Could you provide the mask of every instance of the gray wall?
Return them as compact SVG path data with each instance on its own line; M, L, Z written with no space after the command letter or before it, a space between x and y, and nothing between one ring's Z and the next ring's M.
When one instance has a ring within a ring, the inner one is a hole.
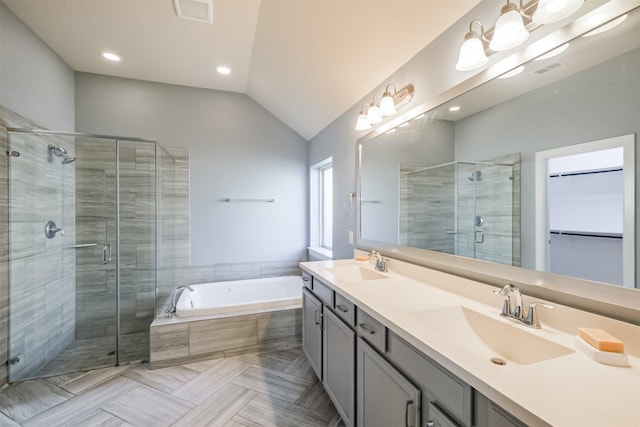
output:
M76 130L156 138L164 146L188 148L190 173L189 186L190 201L191 265L207 266L197 280L215 280L266 276L265 271L276 265L296 266L298 261L304 259L307 242L308 215L307 200L308 187L307 142L245 95L81 73L76 74ZM276 203L252 202L225 203L222 198L276 198ZM234 268L237 274L221 274L222 269ZM184 280L196 281L192 274ZM272 267L264 268L266 262Z
M481 157L490 158L521 151L522 157L522 267L535 268L534 234L534 214L535 210L534 173L535 152L570 145L630 134L640 134L640 121L637 116L640 106L640 82L637 72L640 67L640 50L636 50L612 60L469 117L456 123L456 159L478 158L478 147L482 147ZM636 266L640 257L640 239L636 239ZM640 187L640 173L636 172L636 192ZM640 156L636 155L636 171L640 171ZM636 209L636 224L640 224L640 209ZM640 282L640 269L636 269L636 283ZM526 117L537 120L521 120Z
M0 1L0 104L9 109L49 129L69 131L74 131L74 74L67 64L12 13L4 4Z

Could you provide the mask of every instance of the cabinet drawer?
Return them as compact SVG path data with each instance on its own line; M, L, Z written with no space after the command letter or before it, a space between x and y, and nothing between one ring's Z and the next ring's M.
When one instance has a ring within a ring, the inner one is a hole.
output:
M313 277L308 273L304 271L302 271L302 276L303 286L311 290L313 289L312 285Z
M429 403L428 414L428 420L424 422L426 427L461 427L457 423L450 419L442 410L432 403Z
M333 308L333 290L316 278L313 278L313 290L315 295L326 305Z
M368 341L372 345L380 351L384 353L386 350L386 327L368 314L359 308L357 310L357 330L358 334Z
M336 314L346 322L350 326L355 326L355 307L353 303L352 303L340 294L336 292L335 295L335 304L334 306Z
M472 388L463 381L447 371L418 351L395 334L390 332L388 339L388 349L386 356L422 389L424 399L423 406L425 410L425 420L429 420L429 412L430 402L438 406L440 411L445 411L451 418L463 425L471 425L472 399Z

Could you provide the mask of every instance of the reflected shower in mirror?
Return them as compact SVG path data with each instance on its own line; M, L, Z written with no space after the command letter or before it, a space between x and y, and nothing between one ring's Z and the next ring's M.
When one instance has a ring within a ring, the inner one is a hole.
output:
M399 251L408 247L438 251L549 272L549 263L539 261L538 221L547 214L539 211L536 199L536 153L589 142L628 135L634 145L640 128L640 48L637 31L640 26L640 8L635 8L614 28L589 37L582 37L594 28L572 24L549 36L559 43L549 47L545 53L555 50L556 56L544 55L524 63L524 72L509 78L493 79L433 109L413 110L419 115L393 128L383 126L358 140L360 208L358 246L364 248L379 247ZM624 180L624 215L627 220L638 222L637 202L633 193L634 178ZM631 274L623 285L632 288L638 281L637 260L638 252L634 234L620 233L633 254L629 261ZM502 174L513 177L512 181L497 179L485 195L481 186ZM638 160L633 159L625 165L625 172L634 173ZM490 228L492 214L498 215L499 229ZM592 276L589 280L611 283L618 282ZM511 251L502 240L511 239ZM555 49L568 43L568 48ZM578 277L582 274L564 272Z

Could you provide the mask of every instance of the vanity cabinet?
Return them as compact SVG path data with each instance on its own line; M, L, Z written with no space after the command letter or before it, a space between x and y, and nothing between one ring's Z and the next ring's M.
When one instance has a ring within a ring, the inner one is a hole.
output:
M357 427L387 427L392 426L419 427L421 401L420 390L406 378L368 344L362 338L358 338L357 349L358 353L357 360Z
M303 287L303 350L318 378L322 381L323 385L347 427L400 427L404 426L421 427L524 427L525 425L459 378L415 348L371 315L317 278L309 276Z
M323 384L346 426L350 427L354 426L355 402L355 355L356 335L353 329L346 324L331 310L325 310L324 319L323 342L323 369L324 375Z
M303 296L302 343L303 350L312 368L319 379L322 379L322 341L323 337L322 330L322 326L323 306L321 301L305 287L303 290Z
M303 290L303 350L318 378L322 381L323 385L347 427L355 427L355 375L356 333L354 329L355 306L316 278L312 278L312 292L305 283Z
M419 386L422 392L422 404L424 411L422 417L425 425L430 422L436 423L433 425L456 426L472 426L472 406L473 389L467 384L425 356L394 333L388 332L388 350L385 356Z
M474 393L474 401L475 427L528 427L505 410L480 393L476 391Z

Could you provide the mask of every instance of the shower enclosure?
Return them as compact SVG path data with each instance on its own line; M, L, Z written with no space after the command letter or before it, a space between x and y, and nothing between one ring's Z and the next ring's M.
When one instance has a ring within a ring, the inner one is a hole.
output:
M428 167L401 166L400 185L400 244L415 247L512 265L519 264L519 242L516 237L519 233L519 164L512 164L488 162L465 162L460 161Z
M14 381L55 375L120 364L149 358L148 328L154 317L156 292L156 217L159 147L155 140L88 135L9 128L9 380Z

